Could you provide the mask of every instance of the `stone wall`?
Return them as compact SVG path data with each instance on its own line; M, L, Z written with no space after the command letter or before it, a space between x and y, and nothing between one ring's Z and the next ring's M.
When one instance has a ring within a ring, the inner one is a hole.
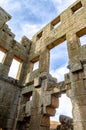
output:
M7 79L0 77L0 128L7 129L13 129L14 126L15 128L15 123L17 116L19 97L20 97L21 89L20 90L19 85L15 80L8 78L10 79Z
M85 130L86 124L86 116L85 112L86 108L86 99L85 101L86 95L86 45L81 45L80 41L80 37L86 34L86 0L77 0L76 2L49 23L36 34L32 38L30 41L27 37L23 36L20 43L14 40L15 35L10 30L6 23L11 17L8 13L7 13L0 7L0 50L5 53L5 56L2 63L0 65L0 71L1 93L2 95L0 100L5 100L1 104L2 108L1 111L4 110L3 115L0 111L1 115L0 123L2 118L4 121L2 122L0 127L4 129L14 129L21 130L28 130L26 129L35 130L50 130L50 116L55 116L55 110L59 105L59 97L62 93L66 93L70 98L72 102L73 110L73 118L74 130ZM64 75L64 81L59 82L49 74L50 52L51 49L60 44L65 40L67 41L67 45L69 61L68 63L69 73ZM14 58L22 64L19 69L17 76L15 80L10 78L8 74L10 69L11 63ZM11 121L9 121L11 117L9 113L7 115L7 110L10 110L10 114L12 111L15 116L16 109L17 107L17 117L13 116ZM35 62L40 62L37 70L33 70ZM18 99L20 91L21 89L21 94L19 100ZM10 127L8 127L8 122L11 122ZM3 93L7 99L3 97ZM9 109L8 104L10 104L10 108ZM11 101L11 96L13 97ZM16 100L16 104L14 103ZM54 26L59 25L56 27ZM14 107L14 112L13 110Z

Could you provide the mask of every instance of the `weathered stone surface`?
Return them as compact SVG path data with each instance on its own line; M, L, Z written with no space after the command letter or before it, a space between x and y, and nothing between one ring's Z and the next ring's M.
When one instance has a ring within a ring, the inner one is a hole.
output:
M64 115L60 115L59 119L61 123L62 124L58 125L56 130L73 130L73 119Z
M18 106L16 105L18 105L19 97L21 91L22 90L18 88L17 84L15 84L15 85L6 81L2 79L0 79L0 127L3 128L4 128L4 126L8 128L11 128L11 130L15 119L17 116L17 110Z
M14 38L15 36L11 31L11 30L6 23L12 17L7 13L0 7L0 51L4 52L5 56L3 61L0 65L0 128L10 130L29 130L27 129L34 130L50 130L50 116L55 115L55 110L59 105L59 97L62 93L66 93L70 98L72 102L73 108L73 122L74 130L86 130L86 99L86 45L81 45L80 41L80 37L86 34L86 0L82 0L80 1L78 0L48 24L33 36L31 41L25 36L23 36L19 44ZM68 67L70 72L64 76L66 80L59 82L49 74L50 53L50 49L51 49L65 41L67 41L67 45L69 60ZM13 59L16 59L20 64L16 79L9 77L8 75ZM35 62L39 62L38 70L33 70ZM55 25L59 23L60 22L59 26L55 28ZM70 122L67 117L66 123Z

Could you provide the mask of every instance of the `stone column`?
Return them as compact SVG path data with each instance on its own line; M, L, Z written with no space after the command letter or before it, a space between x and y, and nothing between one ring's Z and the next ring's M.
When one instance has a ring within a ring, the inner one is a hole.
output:
M11 50L7 52L4 62L3 61L3 66L2 70L1 75L5 77L8 77L9 70L14 56L13 51L14 50Z
M70 59L76 55L77 54L77 50L80 46L80 41L76 34L72 33L74 32L68 32L70 33L66 34L66 38L67 42L68 53L69 59Z
M41 94L40 91L41 93L40 87L39 89L35 89L33 96L33 99L31 113L31 118L29 128L31 130L49 130L49 123L50 121L49 116L45 115L43 115L43 106L41 106L41 101L42 103L40 95Z
M50 54L49 49L45 48L47 49L43 50L43 52L41 52L40 59L40 63L39 67L40 69L40 73L45 72L49 72L49 60Z
M82 64L84 63L81 63L80 59L82 59L82 57L79 52L80 52L80 46L78 37L75 34L71 33L67 35L68 50L69 56L69 61L70 75L71 87L71 91L69 95L70 99L71 98L73 108L72 112L73 110L73 118L74 130L86 130L86 111L85 113L86 107L86 90L85 86L86 84L86 80L84 80L85 69L85 65Z
M71 73L72 82L71 83L71 95L70 97L72 101L73 109L73 116L74 126L74 130L85 130L86 124L86 111L85 113L86 107L86 99L85 101L86 97L86 90L85 88L86 80L83 80L83 73L84 72L80 71L77 73L73 74Z
M22 65L22 68L19 69L21 70L19 79L22 85L23 83L24 85L28 71L29 67L28 60L26 61L24 61Z

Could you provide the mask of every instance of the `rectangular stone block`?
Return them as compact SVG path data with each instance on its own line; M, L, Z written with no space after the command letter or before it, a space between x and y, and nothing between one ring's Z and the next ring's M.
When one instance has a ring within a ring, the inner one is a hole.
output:
M55 108L51 107L46 107L46 114L48 114L50 116L54 116L56 111Z
M29 116L31 115L32 102L33 101L29 101L26 103L25 110L25 114Z
M41 126L45 126L49 127L50 125L50 121L49 116L45 115L42 117L41 124Z
M51 95L46 95L46 98L44 95L43 100L43 102L44 106L48 106L51 105Z
M53 108L57 108L59 105L59 98L56 97L52 95L51 101L51 105Z
M79 80L71 84L71 87L73 92L72 92L74 95L75 97L75 95L78 96L85 94L86 94L86 93L83 80Z
M81 70L82 68L82 66L79 60L78 61L78 57L73 58L70 62L70 68L71 72L75 72Z
M22 89L22 94L28 93L29 92L34 91L34 86L33 85L29 85L25 87Z
M86 121L86 106L85 105L81 106L78 106L77 104L77 108L75 105L73 108L73 114L74 122L77 121L75 122L80 121L82 121L80 122L85 121Z
M41 78L37 77L35 78L34 79L34 87L40 87L41 83L40 79Z
M77 97L77 101L79 106L86 106L86 93L85 95L81 95Z
M86 127L85 129L83 121L74 121L74 130L86 130ZM85 124L86 126L86 121ZM79 125L76 125L77 124Z
M67 84L71 83L70 82L70 74L68 73L64 75L66 85Z
M35 116L31 116L31 118L29 128L31 130L38 130L40 126L42 118L42 115L37 115Z

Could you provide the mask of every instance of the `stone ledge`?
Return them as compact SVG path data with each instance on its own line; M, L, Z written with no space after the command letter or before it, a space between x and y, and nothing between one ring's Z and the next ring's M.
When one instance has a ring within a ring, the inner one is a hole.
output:
M19 81L14 79L10 77L6 78L7 77L1 77L0 75L0 80L2 80L9 83L17 86L17 87L22 88L24 87Z

